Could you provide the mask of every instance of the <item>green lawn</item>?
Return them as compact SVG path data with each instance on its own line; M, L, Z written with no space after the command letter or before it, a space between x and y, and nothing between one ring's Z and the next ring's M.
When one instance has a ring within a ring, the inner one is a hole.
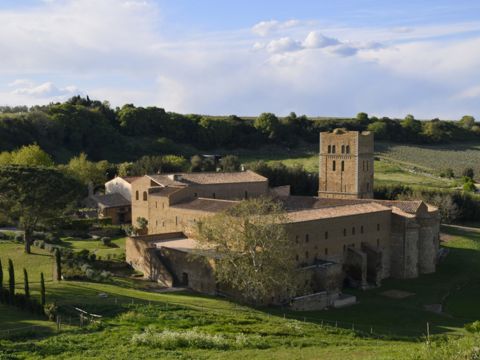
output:
M103 316L102 326L91 326L83 329L67 328L55 336L45 329L43 339L0 340L0 356L13 353L22 358L110 358L115 350L115 358L125 359L140 358L219 358L288 359L294 358L359 359L392 359L412 358L429 353L424 344L417 341L425 333L427 321L432 333L460 334L464 324L480 318L480 310L477 305L480 289L480 234L446 227L447 236L444 245L451 250L445 261L440 264L436 273L411 280L387 280L381 288L365 291L348 291L358 296L359 304L348 308L314 312L295 312L279 309L252 309L221 299L187 293L160 293L137 290L138 284L124 280L111 284L84 282L47 282L47 301L57 303L63 311L65 322L77 319L76 307ZM204 336L216 335L226 343L226 348L199 349L197 345L169 349L162 345L132 343L133 336L142 334L148 328L157 334L165 330L175 331L181 338L188 329ZM15 258L18 267L29 266L33 273L35 266L44 270L51 265L51 256L24 255L20 245L10 242L0 242L1 258ZM3 306L0 310L0 328L14 328L29 324L51 327L48 323L22 312ZM386 298L380 294L387 289L405 290L416 294L403 300ZM425 311L424 305L442 302L445 314L440 315ZM71 240L77 250L83 241ZM238 336L246 338L239 346Z
M108 255L113 256L119 256L125 253L125 242L127 238L123 237L112 239L112 246L104 246L100 240L92 239L79 239L68 237L62 239L62 246L71 249L75 251L79 251L85 249L97 255L97 257L102 257L102 259L106 258Z

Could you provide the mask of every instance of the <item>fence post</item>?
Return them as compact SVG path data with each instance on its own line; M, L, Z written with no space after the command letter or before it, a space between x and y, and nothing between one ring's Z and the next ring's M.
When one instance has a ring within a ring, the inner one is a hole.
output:
M427 335L427 344L430 344L430 329L429 322L426 323Z

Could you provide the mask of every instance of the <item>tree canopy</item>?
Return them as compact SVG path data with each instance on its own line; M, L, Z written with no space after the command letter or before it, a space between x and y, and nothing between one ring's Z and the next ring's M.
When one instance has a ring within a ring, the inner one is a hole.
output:
M280 204L267 198L257 198L243 201L226 211L198 222L196 237L199 241L202 249L214 249L217 254L215 268L216 277L219 282L241 293L246 301L256 304L270 302L272 297L287 299L297 291L295 278L298 274L294 257L294 243L288 240L286 229L283 225L286 221L286 213Z
M62 214L81 194L81 185L74 179L53 168L37 167L31 167L10 165L8 166L0 166L0 211L2 211L14 221L18 223L19 227L24 230L25 251L30 254L30 247L32 240L33 232L38 224L44 222L54 219Z

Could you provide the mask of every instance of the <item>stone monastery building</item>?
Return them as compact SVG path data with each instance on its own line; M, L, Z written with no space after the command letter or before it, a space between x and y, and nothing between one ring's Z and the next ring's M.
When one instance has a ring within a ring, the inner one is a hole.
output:
M381 280L390 277L404 279L435 272L439 240L439 220L438 209L421 201L389 201L373 199L373 176L374 172L373 133L338 130L320 134L320 177L318 197L293 196L269 187L267 179L251 171L228 173L182 173L143 176L131 182L132 219L144 218L149 221L146 235L128 238L126 251L127 261L147 277L168 286L185 286L204 293L213 294L226 292L215 281L213 272L214 260L206 261L193 260L189 254L197 252L196 241L188 236L189 230L200 219L222 211L247 198L270 195L282 202L287 210L288 220L286 227L289 238L296 244L296 258L299 268L305 271L314 297L321 303L321 307L331 305L338 298L345 283L362 288L381 285ZM272 304L282 300L272 298Z

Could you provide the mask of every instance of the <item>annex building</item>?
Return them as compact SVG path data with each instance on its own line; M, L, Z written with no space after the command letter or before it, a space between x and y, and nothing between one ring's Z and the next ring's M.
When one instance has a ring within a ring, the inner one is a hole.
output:
M287 212L286 230L290 239L295 245L298 268L304 272L312 294L300 298L299 308L319 308L331 305L338 299L345 284L365 289L381 285L382 280L390 277L402 279L414 278L420 275L435 272L439 242L439 221L438 209L421 201L389 201L373 199L373 176L374 172L373 133L338 130L321 134L319 163L320 175L318 197L291 196L283 190L269 188L268 179L250 171L227 173L187 173L148 175L136 179L131 184L132 219L144 218L149 222L144 235L128 238L126 249L126 261L150 279L168 286L185 286L204 293L215 294L229 292L216 283L214 275L215 254L204 254L210 261L194 260L189 254L198 252L196 241L189 236L191 228L198 220L228 209L244 199L268 195L282 202ZM285 300L272 297L270 302L275 304Z

